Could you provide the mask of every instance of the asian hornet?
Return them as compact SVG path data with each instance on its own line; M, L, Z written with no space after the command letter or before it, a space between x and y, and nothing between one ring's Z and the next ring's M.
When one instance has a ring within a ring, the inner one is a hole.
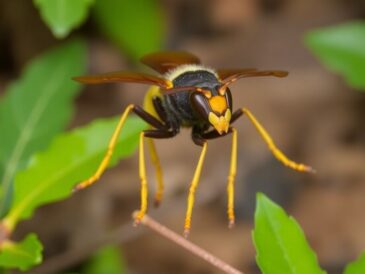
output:
M148 146L151 156L152 162L156 169L158 187L155 198L155 203L159 205L163 194L163 187L162 172L153 139L171 138L178 134L182 127L191 128L191 134L193 142L202 148L196 169L189 190L184 228L184 235L188 235L191 225L191 219L194 202L194 196L199 180L208 145L208 140L232 134L232 146L229 173L227 181L227 191L228 199L227 212L230 227L234 225L235 218L234 211L234 182L236 174L237 158L237 130L231 125L237 120L244 115L250 120L275 157L286 166L298 171L311 172L315 171L308 165L299 164L289 159L278 149L268 133L250 111L246 108L239 108L233 112L233 100L229 85L241 78L263 76L286 77L288 72L276 70L261 71L254 69L212 69L202 65L198 57L190 53L184 52L161 52L150 54L141 58L141 62L154 70L159 74L155 76L146 73L125 71L88 76L74 77L76 81L87 84L99 84L117 82L130 82L151 85L151 87L145 96L143 107L133 104L128 105L122 114L109 143L108 149L98 168L93 175L77 185L74 190L78 190L88 187L98 180L107 167L115 147L117 138L122 130L128 115L133 112L150 125L150 129L141 132L139 142L139 173L141 184L141 206L136 218L137 223L142 219L147 210L148 192L144 154L144 141L148 141Z

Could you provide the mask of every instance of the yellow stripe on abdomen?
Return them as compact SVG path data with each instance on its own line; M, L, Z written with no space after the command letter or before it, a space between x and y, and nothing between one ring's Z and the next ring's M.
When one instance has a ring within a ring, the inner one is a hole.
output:
M160 121L162 121L155 109L153 103L153 98L157 96L158 97L162 97L162 94L160 88L157 86L151 86L148 90L144 98L143 107L143 109L156 118Z

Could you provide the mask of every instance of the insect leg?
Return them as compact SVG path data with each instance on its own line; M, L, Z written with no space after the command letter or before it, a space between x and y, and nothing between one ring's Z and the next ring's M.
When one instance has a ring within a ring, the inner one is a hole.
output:
M140 107L132 104L129 104L121 116L117 126L113 133L108 145L108 149L97 170L91 177L87 179L75 186L74 191L80 190L85 188L91 185L97 181L103 173L108 165L116 144L118 136L119 136L122 128L129 113L132 111L145 121L154 127L161 130L165 132L167 131L167 125L164 124Z
M159 206L162 199L164 186L163 183L163 178L162 171L159 158L157 153L153 139L149 138L148 137L147 142L149 151L152 163L155 168L156 172L157 186L157 191L156 191L154 203L155 207Z
M283 152L279 150L268 133L249 110L245 108L243 108L238 110L231 116L235 118L234 120L238 119L242 114L245 114L249 119L255 127L256 129L264 140L275 157L286 166L293 169L297 171L308 172L315 172L315 171L312 167L299 163L297 163L289 159Z
M237 130L234 128L232 128L232 141L231 156L229 174L227 180L227 198L228 196L227 203L228 203L227 207L227 211L229 223L230 228L234 226L235 219L234 210L234 184L236 175L237 161Z
M235 219L234 210L234 184L236 175L237 163L237 130L234 128L230 127L228 132L224 135L220 135L216 130L209 131L203 134L202 135L203 138L207 139L211 139L223 137L228 134L232 132L232 137L231 158L230 163L229 174L227 178L227 213L228 217L229 225L230 228L234 226Z
M152 115L139 106L134 106L134 109L133 109L136 114L148 123L154 127L161 130L168 130L168 126L164 124L157 119Z
M96 171L92 176L75 186L74 191L80 190L85 188L96 182L100 177L103 173L108 165L113 152L119 135L127 117L130 112L134 109L134 104L129 104L121 116L119 121L117 125L109 142L107 151L104 156L99 166Z
M148 191L146 175L145 159L144 154L144 132L141 132L139 140L139 173L141 184L141 189L140 193L141 197L141 202L140 209L135 218L135 224L138 224L140 221L144 216L147 210L148 198Z
M187 237L189 233L191 225L191 221L192 211L194 203L195 197L195 192L198 185L201 172L206 153L207 149L207 141L204 141L202 145L203 146L197 166L190 186L187 203L187 207L185 220L184 229L184 236Z
M155 195L154 205L157 207L160 203L162 199L163 193L163 180L162 171L159 158L156 150L154 142L152 138L170 138L176 135L177 134L171 131L159 130L145 130L144 132L144 136L150 138L147 138L148 147L152 163L154 166L156 171L157 185L157 191Z

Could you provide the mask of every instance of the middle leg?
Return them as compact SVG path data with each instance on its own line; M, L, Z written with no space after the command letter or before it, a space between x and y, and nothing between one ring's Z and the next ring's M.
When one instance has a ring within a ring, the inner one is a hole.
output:
M163 177L162 170L159 158L156 149L153 138L169 138L173 137L177 134L176 133L172 131L156 130L145 130L145 137L150 137L147 140L148 147L151 160L156 172L157 186L157 191L156 191L154 203L155 207L159 206L161 202L163 195L163 191L164 187L163 182Z
M139 140L139 173L141 185L141 193L140 191L141 199L141 204L140 209L135 218L135 222L137 225L144 216L147 211L148 201L148 191L146 171L145 161L144 146L144 141L146 137L158 138L157 135L161 138L165 138L172 137L174 133L164 130L146 130L141 132ZM151 156L153 163L158 170L156 170L159 182L159 189L162 193L163 184L162 186L162 173L156 151L154 150L149 152L151 152ZM151 144L153 145L152 139L149 139Z
M148 201L148 191L146 175L145 159L144 152L144 143L145 133L141 131L139 141L139 174L141 186L140 195L141 202L140 207L140 209L135 218L135 224L138 224L144 216L147 211Z
M195 192L199 183L200 176L205 157L208 145L206 140L202 139L198 143L202 143L202 149L197 166L195 170L193 178L190 185L188 197L187 202L187 207L185 220L184 229L184 236L187 237L190 231L191 225L192 210L194 205L195 199Z

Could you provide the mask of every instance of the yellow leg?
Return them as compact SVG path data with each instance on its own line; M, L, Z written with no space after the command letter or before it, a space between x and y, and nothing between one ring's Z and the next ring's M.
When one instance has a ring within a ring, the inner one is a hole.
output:
M148 198L148 192L146 174L145 160L144 153L144 133L143 131L140 135L139 144L139 173L141 185L141 194L140 192L141 198L141 202L140 209L136 216L135 221L137 225L144 216L147 210Z
M127 106L127 107L121 116L116 128L113 133L108 145L108 148L98 168L94 174L92 176L75 186L74 191L80 190L85 188L91 185L97 181L104 172L108 165L111 157L115 148L116 143L126 119L131 110L135 107L132 104Z
M233 227L235 222L234 207L234 183L236 174L237 160L237 133L236 129L232 128L232 146L231 155L230 168L228 177L227 190L228 204L227 211L229 223L229 228Z
M206 153L207 149L207 142L204 142L203 146L198 163L198 164L195 171L193 179L190 186L187 203L187 207L185 220L184 229L184 236L187 237L189 233L191 225L191 221L192 211L194 203L195 192L198 185L201 172Z
M299 164L287 158L286 155L277 148L270 136L267 132L248 109L242 108L242 112L247 115L247 116L256 128L260 134L261 136L267 144L269 148L272 152L275 157L286 166L291 168L297 171L310 172L314 173L316 171L311 167L303 164Z
M156 171L157 187L154 203L156 207L159 206L163 196L163 191L164 187L163 182L163 178L162 171L159 158L155 147L154 140L150 138L147 138L148 146L151 158L152 163L154 166Z

